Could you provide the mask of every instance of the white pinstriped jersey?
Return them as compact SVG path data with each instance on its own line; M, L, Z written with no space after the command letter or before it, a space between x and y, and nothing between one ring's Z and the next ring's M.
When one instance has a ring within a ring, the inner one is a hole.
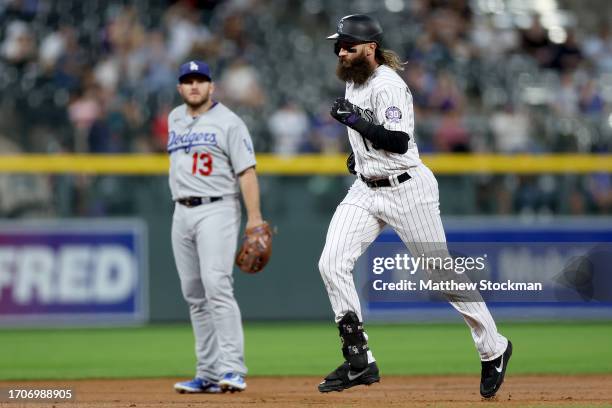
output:
M395 71L386 65L380 65L364 85L357 85L352 82L347 82L345 96L348 101L360 108L362 117L370 122L381 125L390 130L402 131L408 134L410 138L407 152L403 154L392 153L381 149L374 149L371 142L367 140L358 132L348 127L349 139L355 156L356 166L356 171L368 178L382 178L401 173L410 168L419 165L421 162L416 144L414 140L414 113L412 103L412 97L407 85Z
M384 65L378 67L368 81L359 87L351 82L347 83L345 98L359 108L361 116L372 123L383 125L386 129L407 132L410 137L408 151L403 154L395 154L381 149L377 150L358 132L349 128L349 137L355 157L357 172L368 178L385 178L407 172L411 178L402 183L386 187L369 187L360 178L356 178L347 195L337 208L331 221L319 263L319 268L334 312L336 324L350 311L355 312L359 320L363 320L358 292L353 277L353 269L357 260L387 225L394 229L414 257L435 250L434 254L447 251L446 239L440 215L438 184L432 172L420 160L414 137L414 117L411 94L407 86L395 71ZM500 334L486 305L480 297L446 294L453 307L462 314L471 331L473 339L482 361L492 360L503 354L508 344L507 339ZM368 350L368 363L372 363L374 359L372 352Z

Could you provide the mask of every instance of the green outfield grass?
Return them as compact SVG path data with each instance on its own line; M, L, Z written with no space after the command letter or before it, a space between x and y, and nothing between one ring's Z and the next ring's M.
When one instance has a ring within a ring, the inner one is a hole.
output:
M110 329L0 330L0 379L74 379L78 378L192 376L194 364L192 331L188 324L175 325L157 325L141 328ZM612 372L612 324L608 323L524 323L502 324L500 328L514 342L514 353L511 368L513 373L544 373L567 374ZM435 374L478 374L480 365L469 332L464 324L430 324L376 325L367 326L371 347L384 374L408 375ZM251 375L324 375L341 362L337 329L330 323L252 323L245 326L247 361Z

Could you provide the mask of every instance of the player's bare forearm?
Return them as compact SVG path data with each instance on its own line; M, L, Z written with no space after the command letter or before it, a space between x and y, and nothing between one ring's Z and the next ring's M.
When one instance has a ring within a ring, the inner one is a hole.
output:
M251 167L239 174L239 183L247 213L247 221L246 228L250 228L261 224L263 221L260 208L260 198L258 181L255 168Z

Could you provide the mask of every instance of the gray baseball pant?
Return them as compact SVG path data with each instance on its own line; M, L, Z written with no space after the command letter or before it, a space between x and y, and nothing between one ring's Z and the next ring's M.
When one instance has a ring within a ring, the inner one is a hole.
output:
M237 198L229 197L222 200L190 208L177 203L175 207L172 226L172 247L181 285L182 294L189 306L190 316L195 338L195 350L197 359L196 376L202 378L218 381L223 374L231 372L246 375L247 371L244 361L244 342L240 311L234 295L232 274L241 217L240 204Z

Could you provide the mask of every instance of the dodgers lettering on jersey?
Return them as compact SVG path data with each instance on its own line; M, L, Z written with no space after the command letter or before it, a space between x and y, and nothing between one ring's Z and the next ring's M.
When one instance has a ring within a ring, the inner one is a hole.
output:
M170 157L169 183L173 200L189 197L205 197L230 195L239 193L237 174L256 164L255 155L251 138L246 125L237 115L221 103L217 103L210 109L195 119L188 114L186 105L180 105L168 115L168 135L167 150Z
M367 82L362 85L357 85L352 82L347 82L346 87L345 98L360 109L360 113L363 118L374 124L383 125L386 129L406 132L410 137L407 153L401 154L393 153L380 149L374 149L371 142L367 140L358 132L348 127L349 142L355 155L356 171L368 178L383 178L403 172L407 169L419 165L421 162L414 138L414 115L412 101L412 96L406 84L394 70L385 65L381 65L374 72Z
M176 150L184 149L186 153L190 152L192 147L197 146L217 146L216 133L199 132L192 132L194 133L187 132L182 134L178 134L174 131L170 131L168 138L167 149L170 154Z

